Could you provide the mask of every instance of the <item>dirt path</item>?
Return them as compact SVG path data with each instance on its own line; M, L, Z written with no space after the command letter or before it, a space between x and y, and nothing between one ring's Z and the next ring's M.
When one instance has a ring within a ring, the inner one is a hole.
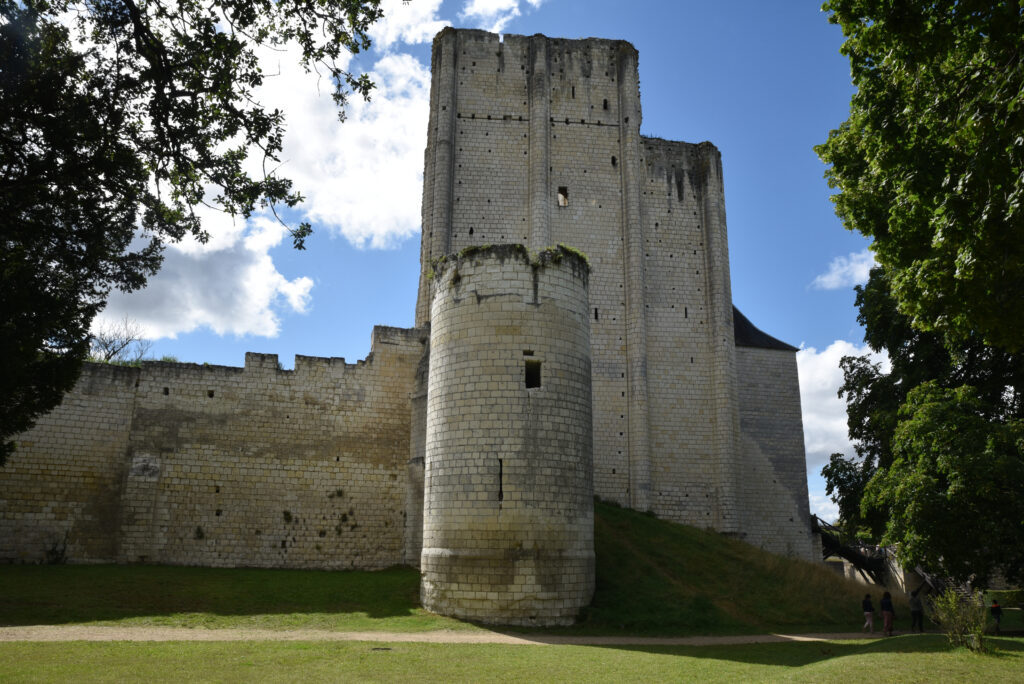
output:
M407 633L383 632L340 632L316 630L206 629L198 628L144 627L57 626L37 626L0 627L0 642L19 641L222 641L354 641L399 643L405 642L481 644L488 643L526 645L591 645L600 646L623 645L679 645L696 646L844 640L864 638L860 633L788 635L779 634L700 637L637 637L619 636L607 637L528 635L490 631L474 632L450 631L435 631Z

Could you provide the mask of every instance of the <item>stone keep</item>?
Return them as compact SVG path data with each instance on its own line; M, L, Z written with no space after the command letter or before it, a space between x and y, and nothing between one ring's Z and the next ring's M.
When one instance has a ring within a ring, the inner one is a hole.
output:
M593 404L594 490L600 497L676 521L717 529L794 556L813 557L794 348L760 332L732 307L720 153L709 143L692 144L642 137L637 52L628 42L595 39L565 40L446 29L435 38L432 57L432 85L424 180L422 250L417 326L432 323L430 262L439 257L482 245L522 243L534 251L562 242L587 253L591 267L589 298Z
M636 49L624 41L565 40L446 29L434 41L423 197L421 271L414 329L375 327L370 355L360 362L296 356L295 370L281 370L274 355L247 354L245 368L151 362L134 369L88 364L74 392L24 436L0 475L0 561L141 562L197 565L368 569L423 562L423 601L435 610L494 621L563 623L588 599L592 584L590 494L675 521L721 531L782 554L813 560L795 349L761 332L732 306L720 154L711 143L694 144L642 137ZM589 275L570 251L546 249L562 243L584 251L589 259ZM538 388L526 387L530 360L540 364ZM517 244L534 254L561 255L561 262L537 264Z
M526 249L518 245L485 248L439 263L434 271L428 395L426 421L422 568L422 604L432 611L476 620L509 624L568 624L590 600L594 587L591 374L586 261L563 249L547 250L532 264Z

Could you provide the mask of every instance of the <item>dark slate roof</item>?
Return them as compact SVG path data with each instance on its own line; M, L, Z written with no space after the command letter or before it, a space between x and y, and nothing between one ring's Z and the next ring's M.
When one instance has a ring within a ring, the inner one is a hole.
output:
M755 327L734 305L733 309L734 325L734 338L736 346L768 349L797 352L798 349L767 334Z

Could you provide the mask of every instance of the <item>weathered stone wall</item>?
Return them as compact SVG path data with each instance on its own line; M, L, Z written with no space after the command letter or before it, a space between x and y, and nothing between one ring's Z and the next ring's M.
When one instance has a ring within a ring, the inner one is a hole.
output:
M0 562L39 562L46 559L48 551L64 549L68 559L79 562L114 562L118 556L120 500L139 369L87 363L85 371L74 389L66 395L60 407L39 419L35 428L19 436L17 448L0 471Z
M245 368L145 362L140 370L89 364L82 381L64 404L23 437L9 467L0 471L0 489L3 493L0 539L18 550L1 558L31 561L42 559L42 547L65 526L69 529L68 559L73 562L106 561L257 567L376 568L402 563L410 426L409 397L426 332L377 327L374 331L372 352L366 361L346 365L343 359L297 357L295 371L279 370L276 355L247 354ZM30 545L14 536L28 529L40 539Z
M445 30L434 40L433 84L424 190L422 272L416 322L421 325L430 320L429 260L470 247L491 244L526 244L534 251L560 242L582 249L591 261L590 301L593 359L595 486L601 497L629 504L630 478L628 411L626 284L624 256L623 140L620 135L620 98L630 99L630 106L639 107L638 91L621 89L620 72L635 73L636 53L626 42L603 40L554 40L541 36L504 36L479 31ZM568 195L558 200L561 187Z
M427 415L427 398L429 374L429 339L417 368L416 377L410 399L411 420L410 453L407 471L406 513L404 563L412 567L419 568L423 533L423 498Z
M644 303L649 401L650 405L651 507L660 517L726 532L738 531L736 440L737 425L735 352L720 153L708 142L699 145L643 138L644 172L641 192L642 210Z
M586 262L572 253L555 250L550 261L531 264L524 247L503 246L484 249L439 266L434 278L427 413L423 548L421 557L423 606L435 612L488 622L543 625L568 624L590 600L594 587L591 385Z
M739 404L741 427L743 476L741 481L742 539L779 554L812 560L821 556L816 554L810 524L800 398L795 351L744 347L739 346L736 354L739 379Z

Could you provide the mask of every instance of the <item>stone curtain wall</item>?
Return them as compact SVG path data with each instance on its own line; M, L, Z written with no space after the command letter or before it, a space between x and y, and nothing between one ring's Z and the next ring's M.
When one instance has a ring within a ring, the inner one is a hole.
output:
M821 559L820 553L815 553L814 538L811 534L800 398L795 352L737 346L737 356L742 447L742 477L741 481L742 539L779 554L813 560Z
M343 359L297 357L295 371L278 370L276 355L247 354L245 368L147 362L140 370L90 364L81 382L65 403L20 440L21 446L1 474L0 545L5 560L39 561L50 541L68 532L68 560L75 562L108 561L227 566L375 569L402 562L410 427L409 396L426 333L422 331L375 327L372 352L366 361L346 365Z
M411 427L409 460L407 468L406 519L404 550L404 564L419 569L422 545L423 525L423 501L427 408L427 399L429 367L429 340L417 368L416 377L410 397Z
M586 263L571 253L555 252L556 261L532 265L522 246L491 247L440 266L435 274L427 412L423 547L421 561L423 606L434 612L488 622L535 625L570 624L579 610L589 603L594 587L591 385Z

